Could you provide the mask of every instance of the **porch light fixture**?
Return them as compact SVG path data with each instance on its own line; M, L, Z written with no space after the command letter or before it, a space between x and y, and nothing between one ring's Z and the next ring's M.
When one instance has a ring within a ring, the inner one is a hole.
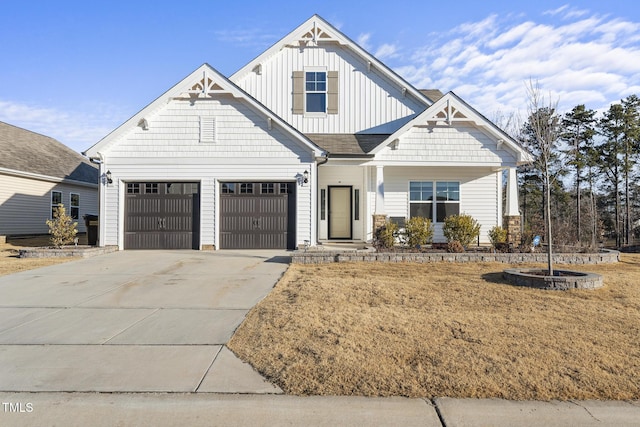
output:
M108 170L105 175L107 183L110 184L114 183L113 182L112 175L110 171L111 170Z
M305 170L303 174L303 183L308 183L309 178L309 174L307 170Z

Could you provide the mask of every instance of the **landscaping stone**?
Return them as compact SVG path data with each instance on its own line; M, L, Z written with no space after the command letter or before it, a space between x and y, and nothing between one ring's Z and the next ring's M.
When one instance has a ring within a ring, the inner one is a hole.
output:
M40 247L20 249L19 252L19 258L36 258L59 257L81 257L86 258L94 256L118 251L118 246L112 246L99 247L89 246L68 246L70 247L56 248L46 248Z

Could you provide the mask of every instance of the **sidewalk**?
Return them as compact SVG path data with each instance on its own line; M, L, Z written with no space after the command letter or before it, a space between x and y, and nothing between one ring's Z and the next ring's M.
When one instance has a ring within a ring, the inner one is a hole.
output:
M500 427L541 426L550 427L583 426L640 426L640 402L515 402L511 401L438 398L432 402L421 399L345 397L299 397L295 396L192 393L131 393L0 393L0 426L91 426L95 427L120 426L274 426L290 425L319 426L420 426L427 427L494 426Z

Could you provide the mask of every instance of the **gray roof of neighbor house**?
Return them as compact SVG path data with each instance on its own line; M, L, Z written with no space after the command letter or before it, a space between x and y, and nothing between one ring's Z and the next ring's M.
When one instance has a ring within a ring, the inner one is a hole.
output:
M384 141L390 134L304 134L308 139L329 153L329 156L343 155L354 156L367 156L370 151Z
M438 89L420 89L419 91L433 102L437 101L445 95Z
M99 172L97 168L84 157L58 141L52 138L5 123L0 121L0 168L8 169L56 178L97 184Z

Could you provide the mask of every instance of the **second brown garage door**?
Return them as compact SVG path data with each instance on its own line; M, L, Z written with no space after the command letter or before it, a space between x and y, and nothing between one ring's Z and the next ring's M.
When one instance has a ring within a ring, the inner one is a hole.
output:
M220 248L225 249L294 249L296 244L295 231L295 184L291 182L227 182L220 185L220 210Z

